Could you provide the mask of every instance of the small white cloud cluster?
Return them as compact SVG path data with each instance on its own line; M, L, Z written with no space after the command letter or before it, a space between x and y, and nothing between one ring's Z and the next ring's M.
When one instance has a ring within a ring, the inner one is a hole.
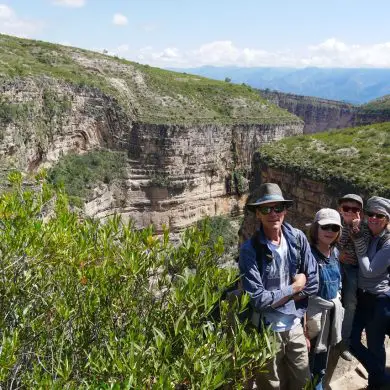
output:
M193 50L182 51L174 47L169 47L158 51L149 46L141 49L134 59L153 65L160 66L194 67L203 65L251 67L260 66L271 66L303 67L309 66L328 67L390 67L390 42L381 43L369 45L347 44L334 38L330 38L319 44L296 50L268 51L256 48L239 48L231 41L216 41L204 44Z
M18 16L14 10L5 4L0 4L0 33L18 36L21 37L28 37L32 35L41 29L42 23L38 21L35 21Z
M118 13L114 14L112 22L114 22L112 23L119 26L123 26L128 24L128 20L126 16L122 14Z

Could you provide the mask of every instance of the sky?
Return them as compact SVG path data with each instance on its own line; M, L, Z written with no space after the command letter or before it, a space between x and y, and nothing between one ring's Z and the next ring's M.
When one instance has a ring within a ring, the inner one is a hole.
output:
M187 68L203 66L278 67L390 67L390 0L384 0L153 0L0 0L0 33L74 46L115 55L137 62L165 68Z

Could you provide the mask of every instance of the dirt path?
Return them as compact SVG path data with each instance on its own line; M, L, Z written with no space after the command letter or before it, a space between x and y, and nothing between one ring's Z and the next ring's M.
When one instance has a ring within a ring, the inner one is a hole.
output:
M331 381L330 386L330 390L361 390L366 389L368 383L367 380L367 373L365 369L359 363L358 365L356 360L355 362L351 363L351 369L340 376L336 379ZM387 364L387 370L390 371L390 344L387 338L386 354ZM341 368L339 367L347 364L344 360L340 358L338 362L336 370Z

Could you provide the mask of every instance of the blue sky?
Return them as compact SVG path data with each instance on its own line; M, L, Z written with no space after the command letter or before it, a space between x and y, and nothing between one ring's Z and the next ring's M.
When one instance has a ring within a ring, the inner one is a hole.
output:
M294 0L46 0L0 0L0 32L7 34L60 43L98 51L106 50L111 54L142 63L164 67L192 67L205 65L224 66L286 66L301 67L308 66L331 67L390 67L390 31L388 19L390 0Z

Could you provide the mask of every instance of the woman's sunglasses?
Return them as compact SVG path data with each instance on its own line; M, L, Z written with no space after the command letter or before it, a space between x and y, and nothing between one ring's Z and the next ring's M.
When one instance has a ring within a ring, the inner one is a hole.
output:
M357 207L352 207L344 205L344 206L341 207L343 211L343 212L347 213L349 212L356 213L361 212L361 208Z
M340 226L331 224L327 225L320 225L321 230L328 231L336 232L340 231Z
M384 219L386 216L387 215L370 212L367 212L366 215L371 218L375 218L374 217L377 219Z
M285 205L281 204L280 205L270 206L259 206L258 209L262 215L267 215L271 213L273 209L276 212L274 213L279 213L283 212L286 208Z

